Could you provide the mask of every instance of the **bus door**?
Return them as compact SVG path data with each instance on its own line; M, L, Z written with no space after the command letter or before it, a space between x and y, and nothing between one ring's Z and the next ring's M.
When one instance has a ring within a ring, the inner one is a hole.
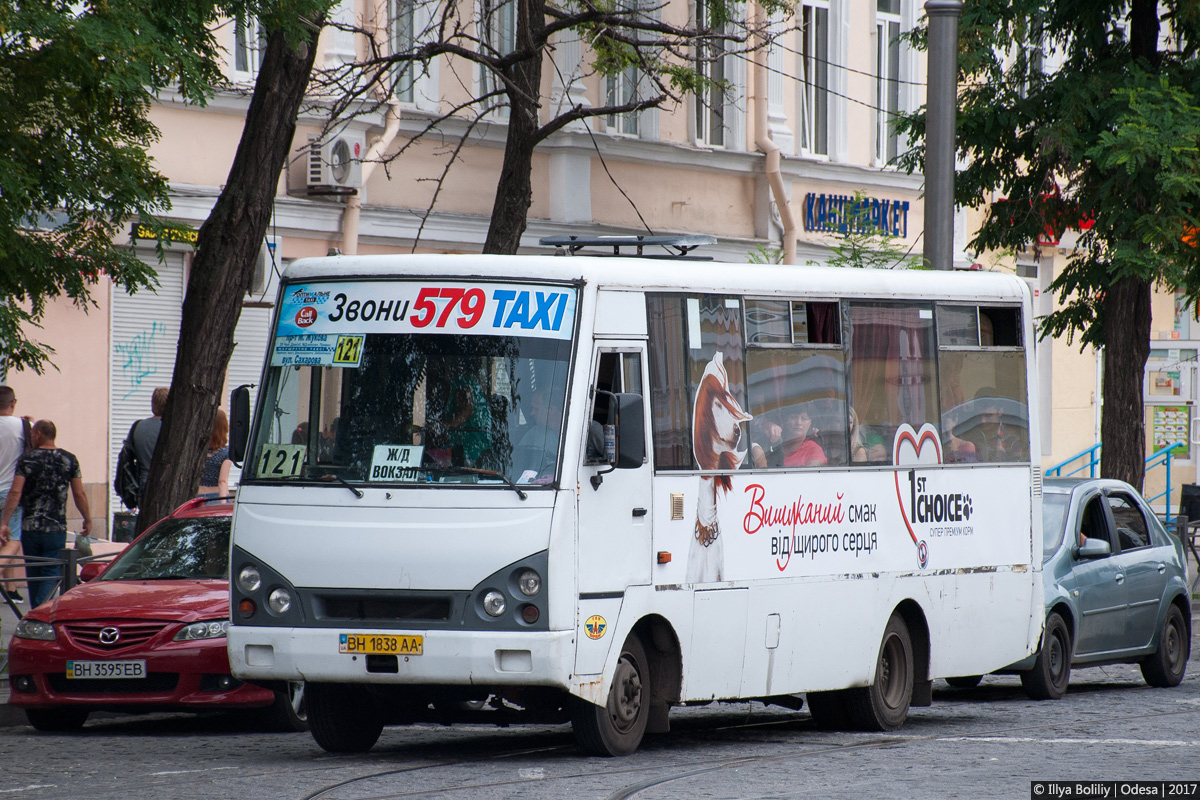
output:
M644 342L607 341L598 345L593 359L594 373L588 400L591 413L579 490L578 575L581 600L588 594L619 597L628 586L649 584L651 577L651 470L648 457L639 469L611 469L604 452L605 440L604 427L610 424L612 393L634 393L646 398L646 359ZM649 443L649 406L644 402L646 439Z

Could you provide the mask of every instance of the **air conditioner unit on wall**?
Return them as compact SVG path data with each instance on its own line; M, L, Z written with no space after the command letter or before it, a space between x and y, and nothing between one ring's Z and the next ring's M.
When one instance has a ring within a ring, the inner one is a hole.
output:
M256 257L253 276L247 295L257 297L265 293L271 281L272 274L277 269L281 272L283 267L279 265L280 251L278 237L267 236L264 240Z
M352 132L346 131L324 140L310 134L307 146L301 154L288 163L288 190L290 194L313 196L328 195L354 195L361 189L362 171L362 160L365 150L363 137Z

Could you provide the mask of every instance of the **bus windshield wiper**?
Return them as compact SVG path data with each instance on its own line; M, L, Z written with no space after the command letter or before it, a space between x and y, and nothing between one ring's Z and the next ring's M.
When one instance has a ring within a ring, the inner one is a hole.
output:
M527 500L527 494L514 482L502 473L493 470L478 468L449 465L434 465L419 468L424 471L431 472L440 471L449 474L462 474L479 475L498 479L515 491L521 500Z
M338 482L353 493L357 498L361 499L364 495L362 491L355 487L339 475L331 473L328 473L317 478L320 480L332 480Z

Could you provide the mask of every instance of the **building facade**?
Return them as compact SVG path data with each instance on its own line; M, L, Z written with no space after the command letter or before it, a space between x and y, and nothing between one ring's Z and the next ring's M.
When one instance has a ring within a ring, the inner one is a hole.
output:
M668 107L574 123L539 145L533 164L533 201L520 250L540 253L539 237L565 234L710 233L719 241L704 254L732 262L781 247L782 225L768 182L761 144L767 137L781 150L781 174L796 224L797 263L825 261L856 194L901 247L919 257L923 224L922 177L896 170L887 163L906 146L889 128L890 115L922 105L926 61L899 38L923 13L915 0L804 0L765 57L765 71L740 54L713 63L732 89ZM486 89L489 78L468 62L443 57L398 87L387 103L326 131L324 117L309 110L299 121L290 162L280 180L255 286L244 302L222 406L233 386L258 383L279 269L290 259L329 253L479 252L486 234L504 148L507 121L501 112L472 127L466 116L449 118L438 136L413 141L435 117L447 114L468 93ZM184 235L158 264L153 241L139 237L137 221L131 219L126 244L158 269L159 287L131 295L103 281L94 290L95 305L85 313L67 303L54 304L34 338L55 348L57 371L7 375L21 401L19 411L57 422L60 445L79 455L98 530L105 530L120 505L110 487L116 456L132 421L150 414L149 396L156 386L169 386L192 250ZM165 91L151 113L162 134L151 155L171 184L170 220L198 230L222 189L241 134L260 55L254 21L230 21L218 31L227 50L226 73L231 85L200 109ZM420 8L399 0L341 0L330 18L362 33L328 27L322 35L316 66L332 69L366 55L372 42L398 47L419 25ZM589 54L577 39L564 37L548 57L544 80L544 119L564 102L603 105L637 90L637 74L607 78L589 72ZM672 0L662 10L664 20L685 23L704 13L703 2ZM962 250L969 221L960 214L958 268L976 260ZM450 169L445 165L459 138L470 135ZM397 157L385 164L363 158L375 154ZM1056 439L1054 455L1076 445Z

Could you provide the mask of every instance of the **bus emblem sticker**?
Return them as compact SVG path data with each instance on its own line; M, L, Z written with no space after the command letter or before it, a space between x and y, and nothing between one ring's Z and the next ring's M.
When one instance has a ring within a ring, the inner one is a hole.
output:
M593 615L586 620L584 624L585 632L588 638L595 640L603 637L607 629L607 623L604 617L597 615Z

